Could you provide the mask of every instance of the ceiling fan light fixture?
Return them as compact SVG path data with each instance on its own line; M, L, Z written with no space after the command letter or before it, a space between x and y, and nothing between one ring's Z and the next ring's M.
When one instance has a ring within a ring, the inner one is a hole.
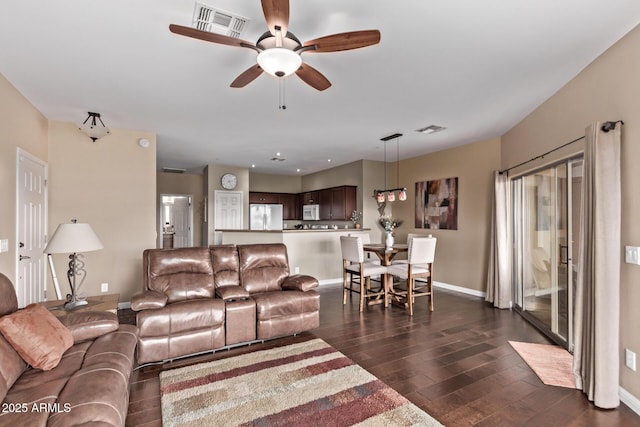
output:
M260 67L267 73L275 77L285 77L291 75L299 69L302 63L302 59L299 54L296 53L289 49L276 47L264 50L258 54L257 61Z

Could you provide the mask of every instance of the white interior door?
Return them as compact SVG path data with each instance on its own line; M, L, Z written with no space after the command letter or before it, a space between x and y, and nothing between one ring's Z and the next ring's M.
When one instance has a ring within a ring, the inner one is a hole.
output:
M215 220L214 224L216 229L243 229L243 207L242 192L232 191L215 191Z
M188 247L192 246L191 239L191 197L175 197L174 200L171 211L174 228L174 248Z
M46 259L43 251L46 244L47 220L47 164L23 150L18 149L17 156L17 222L16 226L17 234L16 262L17 280L16 290L19 306L23 307L29 304L46 300Z

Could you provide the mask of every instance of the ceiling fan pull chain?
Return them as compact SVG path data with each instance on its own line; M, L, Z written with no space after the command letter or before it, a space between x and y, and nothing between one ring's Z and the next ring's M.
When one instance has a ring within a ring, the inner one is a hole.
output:
M280 78L279 81L279 108L280 110L284 110L287 108L285 104L285 87L284 78Z

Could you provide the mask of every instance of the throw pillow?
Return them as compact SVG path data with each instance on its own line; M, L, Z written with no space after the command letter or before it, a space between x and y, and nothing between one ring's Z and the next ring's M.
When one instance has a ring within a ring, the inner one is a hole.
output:
M73 345L73 338L71 332L51 313L43 305L31 304L23 309L0 318L0 332L24 360L33 367L44 370L51 370L58 365L64 352Z

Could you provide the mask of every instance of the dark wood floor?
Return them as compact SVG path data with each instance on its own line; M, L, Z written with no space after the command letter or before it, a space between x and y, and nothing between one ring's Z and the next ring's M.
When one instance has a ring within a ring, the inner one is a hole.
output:
M511 347L507 340L548 343L544 337L518 315L510 311L493 309L481 299L436 289L435 312L428 313L426 298L417 299L414 318L410 318L401 308L393 307L385 310L380 306L369 307L362 315L358 312L358 301L355 297L343 308L340 286L321 287L321 327L309 333L259 344L221 351L212 355L194 357L163 365L143 368L132 373L129 411L126 426L161 426L158 372L184 365L229 357L239 354L299 341L320 337L395 389L444 424L450 426L640 426L640 417L623 404L616 410L598 410L577 390L544 385Z

